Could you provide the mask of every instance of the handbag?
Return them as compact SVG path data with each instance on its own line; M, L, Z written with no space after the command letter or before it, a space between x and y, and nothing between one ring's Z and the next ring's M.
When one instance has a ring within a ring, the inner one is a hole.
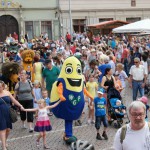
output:
M9 110L11 121L13 123L14 123L18 120L17 115L16 109L15 111L10 105ZM5 101L1 98L4 103L8 106L9 106Z

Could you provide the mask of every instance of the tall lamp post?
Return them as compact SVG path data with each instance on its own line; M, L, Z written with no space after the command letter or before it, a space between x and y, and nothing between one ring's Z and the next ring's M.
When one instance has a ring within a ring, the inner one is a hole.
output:
M72 35L72 22L71 9L71 0L69 0L69 13L70 25L70 35Z

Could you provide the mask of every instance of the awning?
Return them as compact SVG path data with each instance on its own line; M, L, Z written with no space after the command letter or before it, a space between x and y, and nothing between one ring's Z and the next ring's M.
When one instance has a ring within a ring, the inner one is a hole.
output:
M126 25L113 29L113 33L142 33L140 32L150 33L150 19L144 19L146 20L142 20L132 23L131 23L127 25Z
M87 25L87 27L102 28L113 28L118 27L123 25L128 24L128 22L116 20L109 20L111 21L106 21L99 23L95 24Z

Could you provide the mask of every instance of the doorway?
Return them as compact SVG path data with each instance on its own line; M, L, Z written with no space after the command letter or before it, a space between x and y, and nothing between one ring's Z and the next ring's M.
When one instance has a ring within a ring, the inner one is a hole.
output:
M1 36L0 37L0 42L4 42L6 40L6 36L10 35L8 34L13 34L15 32L19 35L18 21L12 16L10 15L3 15L1 16L0 17L0 32Z

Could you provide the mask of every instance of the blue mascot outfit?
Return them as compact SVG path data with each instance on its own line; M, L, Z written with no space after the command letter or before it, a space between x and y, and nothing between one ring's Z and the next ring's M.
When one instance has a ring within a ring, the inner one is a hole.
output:
M75 57L73 56L71 56L64 61L60 74L57 80L53 85L50 99L51 103L52 104L56 103L59 99L62 101L58 106L52 109L53 112L56 117L65 120L65 129L64 140L69 144L76 141L77 139L73 134L72 125L73 127L73 120L77 120L81 115L84 107L85 102L84 101L84 94L85 94L93 100L92 96L87 92L84 86L84 77L82 74L82 70L80 61Z

